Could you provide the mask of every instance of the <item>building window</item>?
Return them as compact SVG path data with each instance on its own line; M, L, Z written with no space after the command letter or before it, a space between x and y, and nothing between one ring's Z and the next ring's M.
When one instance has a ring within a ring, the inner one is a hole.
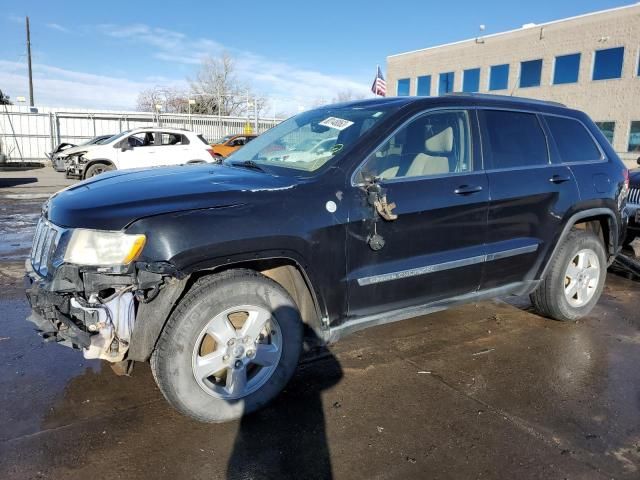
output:
M439 74L439 84L438 91L439 95L444 95L444 94L453 92L454 88L454 81L455 77L454 72L447 72Z
M560 56L557 56L555 60L554 74L553 79L553 84L566 84L578 82L581 54L579 53Z
M431 76L429 75L427 76L421 76L417 78L417 96L430 96L431 90Z
M630 134L629 137L628 152L640 153L640 121L632 121L631 124Z
M598 80L613 79L621 77L624 54L624 47L610 48L612 49L599 50L595 52L593 71L592 80Z
M542 59L537 59L539 60L534 60L521 62L520 82L519 85L521 88L541 86Z
M410 94L410 79L406 78L404 79L399 79L397 82L397 96L409 96Z
M504 64L502 65L496 65L491 67L490 72L489 90L499 90L508 89L509 64Z
M463 75L463 84L462 91L468 93L479 92L480 74L480 68L475 68L471 69L464 70Z
M610 143L613 144L614 135L615 131L615 122L607 121L603 122L595 122L597 126Z

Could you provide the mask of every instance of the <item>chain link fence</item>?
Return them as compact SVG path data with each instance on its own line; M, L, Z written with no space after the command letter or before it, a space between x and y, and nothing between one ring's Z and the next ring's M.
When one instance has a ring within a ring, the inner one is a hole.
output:
M29 161L45 161L48 153L61 143L79 144L99 135L116 134L122 131L143 127L160 127L188 129L203 135L210 143L226 135L254 132L261 133L279 123L279 119L258 119L242 117L213 116L209 115L171 114L122 111L95 111L41 107L10 106L0 106L0 161L14 162Z

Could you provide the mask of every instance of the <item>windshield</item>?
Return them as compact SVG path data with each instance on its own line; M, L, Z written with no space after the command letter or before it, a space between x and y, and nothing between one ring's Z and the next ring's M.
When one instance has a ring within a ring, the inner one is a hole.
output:
M251 162L267 170L271 167L279 167L288 170L293 174L303 174L317 171L335 157L351 146L368 130L386 116L393 107L379 104L370 107L350 106L329 106L302 113L283 122L259 136L242 148L228 157L224 164L235 165L244 162Z
M102 145L108 143L108 141L113 137L111 136L106 136L95 139L95 144Z
M233 135L227 135L227 136L220 138L211 143L213 144L221 144L225 143L233 137Z
M105 144L110 143L126 135L133 130L126 130L109 138L102 143Z

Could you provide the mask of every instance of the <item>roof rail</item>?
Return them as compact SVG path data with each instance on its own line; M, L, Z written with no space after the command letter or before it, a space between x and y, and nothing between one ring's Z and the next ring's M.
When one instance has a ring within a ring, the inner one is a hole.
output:
M523 97L504 95L489 94L483 93L475 93L455 92L446 93L445 96L468 97L483 99L506 100L519 102L530 103L563 107L566 107L566 105L562 103L553 101L543 100Z

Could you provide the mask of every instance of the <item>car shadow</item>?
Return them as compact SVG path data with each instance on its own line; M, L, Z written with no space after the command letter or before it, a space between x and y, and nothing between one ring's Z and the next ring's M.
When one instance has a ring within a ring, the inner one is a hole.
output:
M0 178L0 188L6 188L13 187L26 184L37 183L38 179L34 177L26 177L24 178Z
M326 430L322 398L322 392L337 384L342 377L342 369L336 358L325 348L317 347L317 338L311 337L305 344L305 352L293 378L283 392L267 407L241 419L239 427L227 468L227 479L265 479L282 478L327 479L332 478L332 468Z

